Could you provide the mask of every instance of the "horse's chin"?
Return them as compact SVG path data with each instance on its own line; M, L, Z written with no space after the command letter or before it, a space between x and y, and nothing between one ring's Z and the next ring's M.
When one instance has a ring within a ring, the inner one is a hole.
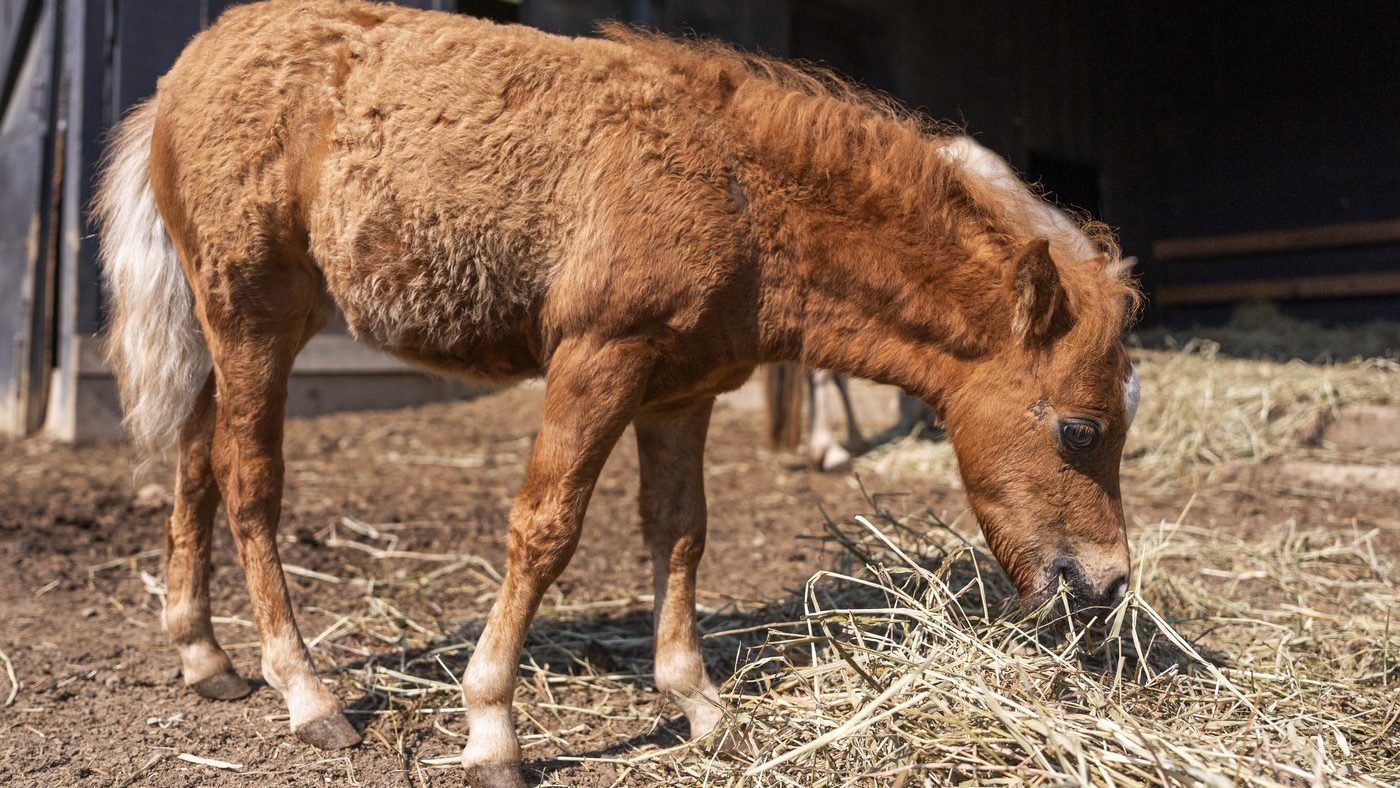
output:
M1103 623L1114 608L1099 604L1084 604L1071 595L1066 598L1068 605L1062 603L1046 606L1050 601L1055 598L1061 588L1059 578L1051 578L1030 594L1021 593L1018 609L1023 617L1030 617L1039 612L1042 622L1061 621L1067 618L1066 613L1080 624Z
M1042 583L1035 590L1028 594L1021 590L1019 608L1022 616L1029 616L1042 608L1054 597L1058 590L1058 579L1052 579Z

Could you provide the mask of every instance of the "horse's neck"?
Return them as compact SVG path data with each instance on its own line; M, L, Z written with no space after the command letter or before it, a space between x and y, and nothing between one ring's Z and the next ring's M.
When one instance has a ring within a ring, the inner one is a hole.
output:
M801 305L800 360L808 365L899 386L931 402L939 402L950 387L960 382L970 367L995 352L1001 343L996 338L1010 335L1007 311L997 300L1003 293L998 272L969 260L915 258L893 248L881 238L882 228L870 227L866 233L841 222L838 227L819 220L809 227L807 247L790 262L796 271Z
M956 369L990 353L1010 331L1000 257L978 241L990 220L958 178L949 176L948 161L914 126L831 105L829 98L786 95L761 87L742 94L731 107L734 122L751 135L740 184L757 186L751 205L770 229L765 244L770 295L764 304L770 355L901 386L927 399L937 398Z

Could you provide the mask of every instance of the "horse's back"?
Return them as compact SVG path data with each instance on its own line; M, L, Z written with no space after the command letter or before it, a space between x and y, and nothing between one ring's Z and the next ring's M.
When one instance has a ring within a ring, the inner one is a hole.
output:
M559 80L602 80L613 43L562 39L522 27L367 3L271 2L233 8L193 41L160 85L156 146L163 205L177 207L173 230L184 228L194 266L232 279L249 278L272 257L301 254L321 274L354 331L371 342L441 368L498 377L535 372L535 356L519 339L529 331L579 193L578 147L588 142L579 128L581 92Z
M733 162L711 155L722 132L685 96L690 84L669 65L618 41L565 38L465 17L355 2L325 3L287 1L236 7L194 40L160 85L157 144L167 147L165 187L192 233L196 268L215 267L229 280L275 257L299 256L319 275L358 336L403 356L448 372L505 379L539 372L545 334L604 319L624 326L653 319L694 325L701 300L734 258ZM660 264L700 266L704 271L658 271Z

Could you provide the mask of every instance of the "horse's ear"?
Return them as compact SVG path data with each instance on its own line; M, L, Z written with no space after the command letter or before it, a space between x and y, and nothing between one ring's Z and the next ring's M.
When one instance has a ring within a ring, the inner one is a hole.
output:
M1037 238L1025 244L1017 254L1010 269L1010 282L1014 304L1013 332L1030 344L1049 338L1057 316L1063 307L1064 293L1059 273L1050 252L1049 241L1044 238Z

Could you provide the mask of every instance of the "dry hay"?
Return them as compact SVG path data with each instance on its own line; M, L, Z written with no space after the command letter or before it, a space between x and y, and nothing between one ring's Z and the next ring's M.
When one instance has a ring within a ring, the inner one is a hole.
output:
M1101 628L1085 629L1049 610L1028 620L1006 610L1012 592L986 552L959 539L930 516L896 519L882 512L830 530L853 557L846 570L816 573L807 584L803 617L771 628L767 642L746 659L735 688L732 734L754 756L735 762L673 762L668 777L722 783L837 785L907 773L918 782L1273 785L1330 780L1333 785L1378 785L1400 775L1399 633L1389 621L1400 603L1393 563L1374 554L1368 536L1285 531L1269 544L1244 544L1186 525L1166 525L1135 544L1137 587ZM1203 554L1226 559L1203 565Z
M1276 306L1267 302L1253 302L1236 306L1226 324L1219 326L1195 326L1185 332L1159 327L1135 332L1133 340L1142 347L1171 350L1180 348L1191 339L1213 341L1228 355L1246 359L1285 361L1293 359L1321 363L1339 360L1377 358L1400 360L1400 321L1383 321L1337 326L1325 326L1291 317L1280 312Z
M1018 784L1383 785L1400 777L1400 603L1395 562L1372 548L1375 534L1308 531L1289 523L1265 542L1248 543L1191 524L1187 514L1135 540L1135 588L1105 624L1086 628L1056 614L1061 598L1032 618L1018 614L1010 584L981 545L962 538L931 513L899 518L873 504L873 513L825 526L842 559L812 576L799 596L765 608L711 610L702 618L712 673L735 676L724 685L729 711L715 741L693 745L681 741L674 710L659 702L651 684L646 616L611 618L611 612L645 607L645 597L544 609L527 646L516 703L527 762L544 746L564 751L553 763L609 769L619 784L799 785L997 783ZM356 711L381 717L369 735L401 753L410 769L454 768L463 737L458 677L471 651L474 631L446 641L368 588L361 608L312 640L323 648L337 641L381 644L339 670L341 680L373 701ZM454 560L418 578L400 577L397 583L460 585L471 561ZM630 736L650 738L607 750ZM495 580L484 571L476 579L489 587Z
M1327 422L1344 404L1394 404L1400 396L1400 363L1377 358L1318 364L1245 360L1223 356L1217 342L1194 339L1177 352L1138 350L1132 354L1141 374L1144 393L1139 420L1132 428L1124 459L1128 469L1166 475L1196 467L1217 465L1235 461L1256 462L1318 444Z

